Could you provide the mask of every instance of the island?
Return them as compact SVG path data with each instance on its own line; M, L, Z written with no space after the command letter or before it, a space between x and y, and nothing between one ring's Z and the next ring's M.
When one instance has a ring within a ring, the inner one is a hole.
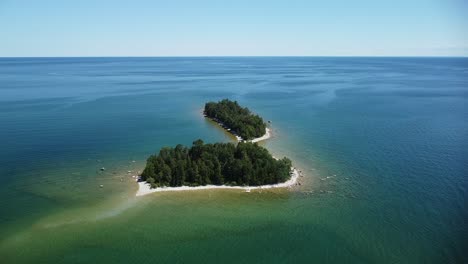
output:
M251 141L255 142L260 140L254 140L256 139L264 137L269 134L266 124L260 116L252 114L248 108L241 107L236 101L232 101L228 99L224 99L218 102L209 102L205 104L204 111L204 115L216 122L228 131L237 137L239 141Z
M139 183L139 189L136 195L139 196L158 191L168 191L221 188L244 189L248 192L252 189L286 187L294 185L299 177L299 172L292 166L292 162L287 158L278 159L272 156L267 149L254 142L268 138L270 135L265 123L260 116L252 114L248 108L243 108L235 101L225 99L219 102L210 102L206 103L204 112L206 116L221 124L224 128L237 136L240 140L236 143L221 143L205 144L202 139L195 140L189 148L180 144L173 147L163 147L158 154L151 155L148 159L145 167L138 179Z
M179 144L175 148L165 147L161 149L158 155L153 155L148 158L146 166L141 175L141 179L149 183L152 188L167 186L173 187L182 186L218 185L239 186L256 186L274 184L287 181L290 177L291 165L291 161L287 158L276 160L270 154L268 150L254 143L247 143L241 142L236 145L232 143L222 143L206 144L200 139L193 142L192 146L188 148Z

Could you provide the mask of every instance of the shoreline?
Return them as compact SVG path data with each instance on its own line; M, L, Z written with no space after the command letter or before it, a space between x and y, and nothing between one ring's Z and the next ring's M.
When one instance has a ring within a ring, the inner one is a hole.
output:
M222 189L231 189L244 190L245 192L249 192L252 190L264 189L281 188L285 188L294 186L298 181L300 174L297 168L293 167L290 173L291 176L290 179L285 182L275 184L255 186L238 186L216 185L209 185L192 187L190 186L166 187L162 187L151 189L150 185L143 181L137 182L139 187L136 195L137 197L157 192L178 191L194 191L199 190Z
M266 130L264 135L260 137L252 139L253 140L248 140L245 142L250 142L254 143L265 140L271 138L271 135L270 130L267 126L266 129L264 130Z
M217 124L221 127L227 132L234 136L236 138L237 142L249 142L254 143L258 142L271 138L271 131L267 126L265 129L265 133L263 136L249 140L245 140L237 134L233 133L231 129L218 120L214 118L209 117L203 112L202 111L203 116L211 120Z

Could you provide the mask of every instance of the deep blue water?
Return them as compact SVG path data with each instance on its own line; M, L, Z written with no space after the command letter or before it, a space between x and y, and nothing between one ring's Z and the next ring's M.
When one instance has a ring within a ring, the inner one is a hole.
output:
M187 257L214 263L216 255L206 252L195 257L191 254L215 245L228 262L251 260L263 262L376 263L467 263L468 211L468 58L365 58L293 57L226 57L188 58L0 58L0 236L0 256L4 255L9 263L28 262L32 259L50 261L74 248L83 246L82 256L93 256L105 262L116 262L103 252L120 246L119 241L105 242L97 240L102 252L87 251L83 237L94 228L87 226L72 240L50 242L50 246L67 244L48 254L42 254L33 234L21 241L10 239L43 219L68 209L93 207L99 201L127 195L130 185L112 185L114 175L133 166L131 162L142 165L148 155L167 145L188 144L199 137L209 142L230 140L225 134L200 118L199 111L206 101L227 98L235 99L272 122L275 137L265 144L271 151L291 157L307 174L303 186L285 199L271 198L264 202L269 210L281 205L287 216L252 205L236 206L239 212L255 210L255 219L249 219L257 228L250 231L249 239L240 236L236 220L226 223L225 240L211 239L209 235L198 242L184 239L193 229L183 226L173 245L181 249L176 256L165 256L166 262ZM122 214L95 224L113 226L110 237L128 232L126 236L142 242L142 233L122 230L118 224L128 215ZM238 259L233 251L246 252L253 241L262 242L258 251ZM119 261L155 261L137 257L143 252L134 249ZM183 211L193 222L202 222L213 215ZM104 193L96 187L97 180L113 186L113 193ZM20 257L12 248L31 247L31 252ZM175 202L169 197L172 207L183 208L184 199ZM208 233L213 232L214 225L197 228ZM143 219L149 206L136 217ZM227 205L238 198L226 197ZM108 168L106 174L99 171L101 166ZM268 225L276 227L265 234Z

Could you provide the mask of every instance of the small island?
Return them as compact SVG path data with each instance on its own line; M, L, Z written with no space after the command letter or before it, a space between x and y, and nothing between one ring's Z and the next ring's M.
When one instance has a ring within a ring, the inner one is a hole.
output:
M189 148L183 146L179 144L174 148L166 147L161 149L159 154L150 156L146 166L141 175L141 179L150 184L152 188L167 186L171 187L186 186L220 185L237 186L257 186L274 184L287 181L290 177L291 167L291 162L287 157L279 160L274 159L266 149L253 143L247 143L241 142L236 145L232 143L224 143L206 144L200 139L193 142L193 145Z
M269 132L266 126L266 124L260 116L252 114L250 110L242 107L235 101L231 101L228 99L224 99L218 102L209 102L205 104L204 115L216 122L238 138L239 141L251 141L255 142L260 140L254 140L257 138L265 139L265 134L269 136Z

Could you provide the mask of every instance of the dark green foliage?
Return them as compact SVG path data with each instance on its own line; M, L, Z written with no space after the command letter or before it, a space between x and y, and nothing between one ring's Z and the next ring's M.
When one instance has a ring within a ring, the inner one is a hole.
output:
M260 116L252 114L248 108L243 108L235 101L231 101L227 99L224 99L217 103L213 102L209 102L205 104L204 112L206 116L224 124L228 128L243 139L247 140L263 136L265 133L266 125Z
M165 186L176 186L189 185L194 186L211 184L218 185L229 185L254 186L279 183L288 180L290 176L291 161L286 158L279 160L275 160L266 149L253 143L240 143L236 145L229 143L204 144L202 140L198 140L193 143L191 149L178 144L175 148L162 148L158 155L153 155L148 158L146 167L141 175L142 179L150 183L152 187Z

